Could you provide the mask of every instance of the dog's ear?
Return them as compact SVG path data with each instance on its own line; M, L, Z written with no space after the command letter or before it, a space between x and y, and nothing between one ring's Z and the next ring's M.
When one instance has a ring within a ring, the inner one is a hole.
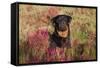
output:
M56 17L53 17L51 20L53 26L55 26L56 22Z
M72 17L70 16L66 16L67 20L68 20L67 23L70 23L72 19Z

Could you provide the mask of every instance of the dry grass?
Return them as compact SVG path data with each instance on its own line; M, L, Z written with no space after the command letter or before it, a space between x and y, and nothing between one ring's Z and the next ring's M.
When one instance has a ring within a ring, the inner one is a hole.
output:
M69 61L86 60L91 60L96 59L96 10L92 8L81 8L63 7L43 6L45 7L41 6L29 5L20 5L19 8L19 27L19 63L21 64L34 63L45 62L62 61ZM54 30L51 24L51 18L59 14L63 14L72 16L72 21L70 25L71 37L71 42L72 48L68 49L66 48L62 48L50 49L48 48L49 44L48 38L49 39L48 31L51 35L53 31Z

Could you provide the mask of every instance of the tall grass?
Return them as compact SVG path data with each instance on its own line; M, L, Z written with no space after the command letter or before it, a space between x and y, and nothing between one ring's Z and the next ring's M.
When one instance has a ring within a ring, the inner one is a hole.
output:
M44 6L29 5L20 5L19 8L19 63L22 64L33 63L48 62L61 61L59 62L66 61L70 61L87 60L92 60L96 59L96 10L92 8L87 8L63 7ZM55 16L60 14L63 14L72 16L72 20L70 26L71 41L71 45L72 47L68 49L69 48L57 48L59 47L53 48L49 48L49 34L53 34L52 33L54 29L52 25L51 24L51 18Z

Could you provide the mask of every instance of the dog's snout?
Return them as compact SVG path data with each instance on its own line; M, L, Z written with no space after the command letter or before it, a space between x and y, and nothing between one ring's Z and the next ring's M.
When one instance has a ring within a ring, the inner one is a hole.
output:
M67 25L65 24L59 24L58 30L60 31L64 31L67 30Z

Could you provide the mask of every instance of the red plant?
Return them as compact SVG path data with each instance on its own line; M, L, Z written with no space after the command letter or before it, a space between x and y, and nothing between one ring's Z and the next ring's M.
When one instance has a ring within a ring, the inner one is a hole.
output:
M48 23L49 20L53 17L57 15L58 15L58 11L60 11L55 7L48 7L48 10L42 12L42 14L40 16L40 21L42 21L44 23Z
M72 47L76 47L75 46L79 45L79 40L78 39L74 39L73 41L72 39Z
M33 62L34 60L34 64L36 60L36 64L38 60L40 62L42 58L41 59L41 55L42 57L48 48L48 33L47 29L41 28L39 29L34 32L30 32L28 35L28 45L30 49L32 49L31 53L33 58L29 59Z
M47 11L50 17L54 17L54 16L58 15L58 11L60 11L55 7L49 7L48 11Z
M65 61L66 57L65 59L65 53L63 48L48 48L47 52L46 53L46 61L50 62L59 61Z
M30 47L37 47L37 44L39 48L39 46L42 47L44 46L40 46L44 44L45 44L45 46L48 41L48 33L47 29L39 29L35 32L30 32L28 35L29 48Z
M51 62L57 61L56 60L56 48L48 48L47 52L46 53L46 61Z

